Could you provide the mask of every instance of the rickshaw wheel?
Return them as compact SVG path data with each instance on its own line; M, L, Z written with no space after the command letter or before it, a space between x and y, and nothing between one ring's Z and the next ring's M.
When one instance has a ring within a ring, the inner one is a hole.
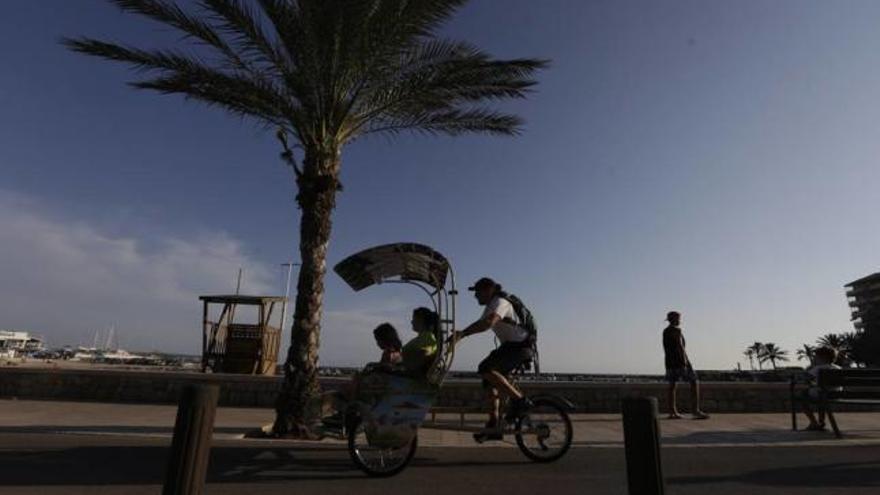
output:
M526 414L517 419L515 431L516 442L521 451L530 459L536 462L553 462L565 455L571 446L573 437L573 427L569 416L564 407L554 401L546 399L534 399L534 404Z
M395 449L386 449L371 447L367 440L363 422L358 419L352 422L348 430L348 450L351 458L358 468L368 475L374 477L389 477L400 473L409 463L414 456L417 446L417 433L407 446Z

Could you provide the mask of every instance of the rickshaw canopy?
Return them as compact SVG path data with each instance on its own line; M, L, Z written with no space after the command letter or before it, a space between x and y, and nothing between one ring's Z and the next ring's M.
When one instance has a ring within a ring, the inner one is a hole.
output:
M447 275L450 269L449 263L445 257L428 246L415 243L393 243L367 249L350 256L337 264L333 269L353 290L358 291L382 282L399 278L400 280L425 283L437 290L445 288Z

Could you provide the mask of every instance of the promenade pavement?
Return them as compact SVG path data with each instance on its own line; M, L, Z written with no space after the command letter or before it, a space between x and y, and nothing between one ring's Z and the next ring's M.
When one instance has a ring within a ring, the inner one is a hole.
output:
M845 434L844 439L836 439L831 432L791 431L789 414L715 414L708 420L694 420L686 416L678 420L661 419L662 442L665 447L794 446L880 445L880 414L868 413L838 413L838 421ZM177 406L16 400L0 400L0 432L25 432L42 433L171 437ZM486 419L479 415L467 415L464 429L459 428L459 415L441 415L433 425L428 419L419 435L419 445L425 447L446 447L479 448L516 445L494 442L476 446L471 436ZM623 447L622 418L614 414L574 414L574 447ZM272 422L275 412L270 409L242 408L218 408L215 424L215 440L238 440L248 431ZM322 442L328 444L340 443L340 440L327 439ZM798 424L802 428L807 424L801 416ZM297 442L283 440L275 442Z
M459 493L502 494L626 494L626 469L619 415L576 415L574 448L559 462L543 465L530 462L510 443L495 442L475 446L468 431L458 431L458 416L443 416L419 431L420 446L412 465L398 477L382 480L367 479L352 466L344 446L337 440L313 442L244 439L244 432L272 421L272 410L219 408L208 473L207 494L253 493L310 495L411 493L430 494ZM663 468L669 494L866 495L880 493L880 416L876 413L845 413L838 416L847 437L839 441L829 432L792 432L787 414L722 414L706 420L661 420ZM176 411L175 406L0 400L0 494L159 494L161 488ZM470 415L466 426L475 429L483 418Z

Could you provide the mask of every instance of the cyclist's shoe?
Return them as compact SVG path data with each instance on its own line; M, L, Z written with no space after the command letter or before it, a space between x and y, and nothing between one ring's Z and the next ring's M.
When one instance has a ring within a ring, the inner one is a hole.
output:
M494 420L489 420L481 431L473 434L473 438L477 443L481 443L492 440L503 440L502 428L498 421Z
M527 412L534 404L526 397L521 397L523 398L511 400L504 420L509 423L513 423Z

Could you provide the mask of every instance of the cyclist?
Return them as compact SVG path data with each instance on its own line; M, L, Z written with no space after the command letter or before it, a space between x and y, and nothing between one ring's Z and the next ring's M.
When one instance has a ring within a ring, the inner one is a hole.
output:
M486 307L481 318L462 330L454 333L454 341L492 329L500 343L499 347L494 350L479 364L478 371L483 379L483 384L487 391L487 397L490 407L488 420L483 430L473 436L478 441L502 439L503 425L500 416L500 393L511 399L509 408L504 420L511 423L531 406L530 402L507 378L512 371L533 358L528 331L521 327L513 306L506 298L502 286L490 278L484 276L468 289L474 292L478 304Z

